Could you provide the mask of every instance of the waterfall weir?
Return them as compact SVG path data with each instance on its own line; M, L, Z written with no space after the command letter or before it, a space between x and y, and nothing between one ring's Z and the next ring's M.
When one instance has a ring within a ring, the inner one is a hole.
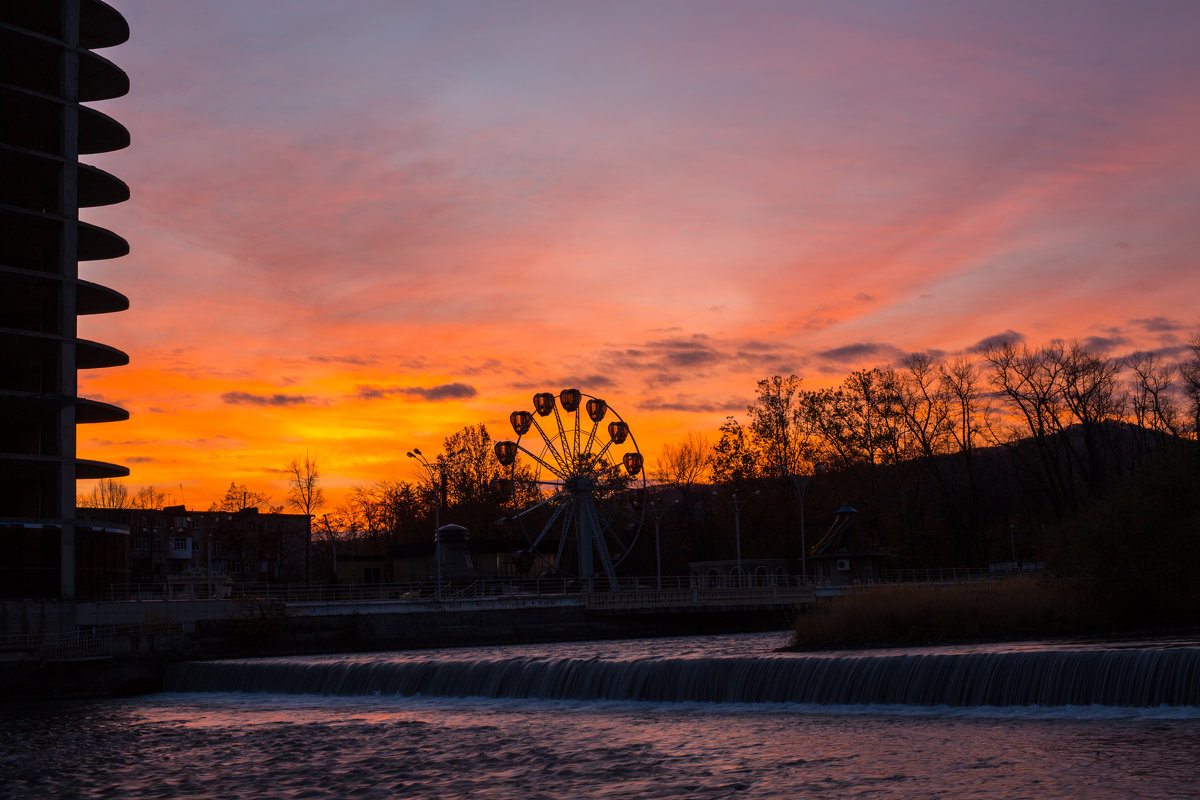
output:
M929 706L1116 706L1121 707L1200 706L1200 648L1143 648L1139 649L1031 650L995 652L846 655L774 654L752 657L661 657L622 659L563 657L503 657L442 659L410 654L355 655L336 658L290 658L182 663L173 666L166 677L166 690L184 692L255 692L344 696L362 695L672 702L832 704L841 705L886 704Z

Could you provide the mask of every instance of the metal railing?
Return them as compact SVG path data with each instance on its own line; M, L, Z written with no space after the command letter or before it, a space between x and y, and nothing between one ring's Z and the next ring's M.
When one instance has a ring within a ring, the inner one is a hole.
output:
M0 637L0 657L33 658L47 660L61 660L111 657L114 650L114 641L117 637L150 634L175 634L187 632L183 624L163 621L121 626L97 626L74 632L4 635Z
M883 570L882 575L882 582L889 583L952 583L990 579L994 579L998 576L987 568L913 568L903 569Z
M587 581L573 578L486 578L464 583L425 581L314 585L255 582L235 583L214 583L210 592L207 586L164 583L112 584L105 595L111 601L160 602L182 600L265 600L289 603L325 603L388 601L444 601L519 596L553 596L606 593L613 593L606 579L596 578L589 587ZM746 575L739 586L736 576L681 575L677 576L637 576L618 579L617 592L730 592L732 596L753 597L757 592L790 589L810 591L821 582L811 577L806 583L798 576L789 576L781 580L773 576ZM879 583L947 583L1000 578L996 571L985 568L911 568L882 571Z
M106 594L106 600L125 602L157 602L183 600L244 600L248 599L303 603L326 602L417 601L490 598L503 596L547 595L564 595L612 591L606 579L595 579L589 588L587 581L571 578L486 578L458 584L445 580L439 585L433 581L320 585L253 583L215 583L210 593L206 589L185 591L181 585L168 583L112 584ZM662 591L676 591L693 589L742 591L780 586L800 586L799 579L794 577L783 583L775 581L773 576L764 581L755 581L753 576L746 576L744 586L738 587L729 576L723 582L710 586L701 579L688 576L663 576L660 583ZM620 578L618 582L618 592L658 590L659 579L652 576Z
M815 593L812 587L777 585L776 586L713 589L697 587L665 590L650 589L615 592L594 592L586 595L585 604L589 610L612 610L750 605L774 605L778 604L797 605L813 602Z

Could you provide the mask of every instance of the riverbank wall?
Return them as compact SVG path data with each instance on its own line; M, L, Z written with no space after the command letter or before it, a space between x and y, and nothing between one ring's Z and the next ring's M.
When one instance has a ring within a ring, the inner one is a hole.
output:
M278 604L265 604L252 608L241 607L235 615L196 619L183 628L132 628L97 639L96 646L83 651L38 652L33 648L0 655L0 699L56 699L139 694L160 691L167 666L177 661L358 652L715 634L791 629L795 613L784 609L725 607L640 613L597 613L575 605L495 609L485 607L396 611L366 607L299 609Z

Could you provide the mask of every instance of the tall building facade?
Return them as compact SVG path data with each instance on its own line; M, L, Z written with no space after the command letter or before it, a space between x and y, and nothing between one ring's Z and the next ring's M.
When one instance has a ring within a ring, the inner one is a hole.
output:
M129 470L118 465L76 458L76 425L126 420L129 413L118 407L78 396L77 371L128 364L128 355L112 347L78 337L78 315L118 312L129 307L127 297L111 289L79 278L79 262L118 258L130 250L119 235L79 220L79 209L118 203L129 198L128 186L116 177L80 162L80 157L128 147L130 134L118 122L84 104L123 96L130 86L126 73L94 51L126 42L130 29L121 14L99 0L0 0L0 597L75 597L78 551L91 546L76 537L76 480L126 476Z

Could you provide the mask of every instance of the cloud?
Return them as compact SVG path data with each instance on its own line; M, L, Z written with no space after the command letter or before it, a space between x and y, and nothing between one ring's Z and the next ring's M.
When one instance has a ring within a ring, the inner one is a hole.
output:
M430 387L377 386L359 385L356 389L355 396L360 399L367 400L381 399L385 397L398 395L422 399L431 402L468 399L478 395L477 389L473 386L457 382Z
M428 401L435 402L447 400L465 399L475 397L478 393L475 387L462 383L457 382L428 388L422 387L414 387L402 390L405 395L420 397Z
M670 338L649 343L648 347L658 351L661 362L668 366L691 367L710 365L722 360L724 356L710 346L709 336L695 333L691 338Z
M1131 320L1131 324L1138 326L1149 332L1173 332L1184 328L1184 325L1174 320L1161 316L1136 319Z
M1025 335L1010 329L1001 333L986 337L980 340L968 348L968 352L975 353L980 353L990 349L1010 342L1015 343L1025 341Z
M1091 336L1086 338L1083 342L1085 348L1102 352L1108 352L1118 347L1122 347L1130 344L1129 339L1123 336L1104 337L1100 336Z
M894 360L903 356L903 351L899 348L892 345L880 343L857 343L819 352L815 355L825 360L840 363L848 363L859 362L870 359Z
M481 363L469 365L461 368L460 371L466 375L477 375L485 373L499 373L504 371L504 365L500 360L495 358L488 358Z
M638 408L643 411L666 411L692 413L711 413L742 412L746 407L745 401L730 399L723 402L696 400L690 395L679 395L673 398L654 398L638 403Z
M351 355L343 356L332 356L312 355L307 358L308 361L318 363L326 363L345 364L355 366L368 366L380 363L380 358L373 356L355 356Z
M279 393L271 395L258 395L240 391L232 391L222 394L221 398L226 404L283 407L311 404L315 401L311 397L303 395L288 395Z
M567 387L577 387L582 391L586 393L590 393L589 389L608 388L616 387L616 382L609 377L601 374L592 374L584 376L574 376L558 380L555 384Z

